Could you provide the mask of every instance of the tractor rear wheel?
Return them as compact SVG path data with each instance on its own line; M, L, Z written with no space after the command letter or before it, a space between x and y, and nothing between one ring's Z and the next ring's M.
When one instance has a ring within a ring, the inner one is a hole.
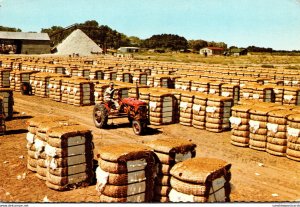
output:
M103 128L107 125L108 117L108 112L106 108L103 104L99 105L98 104L96 105L95 106L93 110L93 119L94 123L97 128Z
M143 124L139 121L133 120L132 122L132 126L133 130L136 135L141 135L142 134L144 129L143 128Z

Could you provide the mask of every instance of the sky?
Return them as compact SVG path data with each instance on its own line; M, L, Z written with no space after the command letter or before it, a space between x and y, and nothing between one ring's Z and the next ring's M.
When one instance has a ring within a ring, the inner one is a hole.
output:
M253 45L263 47L270 47L277 50L300 50L300 0L0 0L0 25L4 26L20 28L24 32L34 31L35 32L40 32L42 28L48 28L52 26L61 26L65 27L75 23L82 23L88 20L95 20L101 25L106 25L128 36L136 36L142 39L148 38L155 34L177 34L184 37L188 40L195 39L202 39L207 41L224 42L229 46L247 47Z

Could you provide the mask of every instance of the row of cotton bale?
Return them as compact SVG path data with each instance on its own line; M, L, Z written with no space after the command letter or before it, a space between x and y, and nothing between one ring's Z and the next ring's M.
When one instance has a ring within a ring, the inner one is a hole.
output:
M230 118L232 129L231 143L236 146L245 147L249 147L256 150L265 151L272 155L281 156L286 156L292 159L300 161L300 154L299 145L300 127L299 123L300 111L299 107L283 106L270 103L260 104L255 105L255 103L250 104L246 102L248 104L239 105L232 107L232 117Z
M91 184L93 176L93 144L91 131L66 117L52 116L45 117L36 117L29 120L28 124L27 143L28 155L27 166L29 170L35 172L37 177L45 182L48 187L55 190L66 190L75 187L87 185Z
M97 180L96 189L99 193L100 202L129 202L133 203L144 202L229 202L231 189L230 183L231 175L230 171L231 165L221 160L210 158L195 158L195 149L196 145L189 141L181 139L173 140L165 138L146 142L145 145L137 144L116 144L103 146L98 149L98 166L96 170L96 178Z
M3 60L4 64L11 68L14 63L19 63L15 66L19 68L21 67L17 65L24 65L24 70L27 63L29 67L26 67L26 70L33 67L29 65L37 65L42 64L46 62L53 64L61 64L62 66L75 65L79 67L93 66L97 66L101 65L115 67L122 67L127 68L127 70L133 71L138 68L145 71L150 69L153 74L170 74L176 71L184 72L188 74L191 73L208 73L211 75L233 76L237 75L243 77L260 77L272 79L277 80L284 80L286 85L294 84L298 84L299 78L297 80L298 71L281 68L271 68L249 67L241 67L238 65L223 66L221 65L209 65L209 67L203 64L190 64L188 65L184 63L171 63L153 62L155 61L148 62L136 60L127 60L123 59L102 57L98 57L94 59L95 64L90 64L89 61L83 60L86 58L65 58L63 59L59 57L55 58L51 57L47 58L21 57L23 58L21 60L17 60L13 57L8 57Z

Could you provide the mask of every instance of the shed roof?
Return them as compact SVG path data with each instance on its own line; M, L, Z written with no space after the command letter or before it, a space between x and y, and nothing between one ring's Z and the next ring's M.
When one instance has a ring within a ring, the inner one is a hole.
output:
M42 40L49 41L50 39L47 33L37 33L19 32L14 32L0 31L0 39L5 39L22 40Z

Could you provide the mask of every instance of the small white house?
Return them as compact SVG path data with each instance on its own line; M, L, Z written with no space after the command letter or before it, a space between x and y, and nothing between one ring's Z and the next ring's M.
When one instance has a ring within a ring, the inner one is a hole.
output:
M125 53L132 53L139 52L140 48L138 47L120 47L118 50L118 52Z
M199 53L202 55L208 56L215 55L222 55L224 51L224 48L216 47L206 47L199 50L201 51Z

